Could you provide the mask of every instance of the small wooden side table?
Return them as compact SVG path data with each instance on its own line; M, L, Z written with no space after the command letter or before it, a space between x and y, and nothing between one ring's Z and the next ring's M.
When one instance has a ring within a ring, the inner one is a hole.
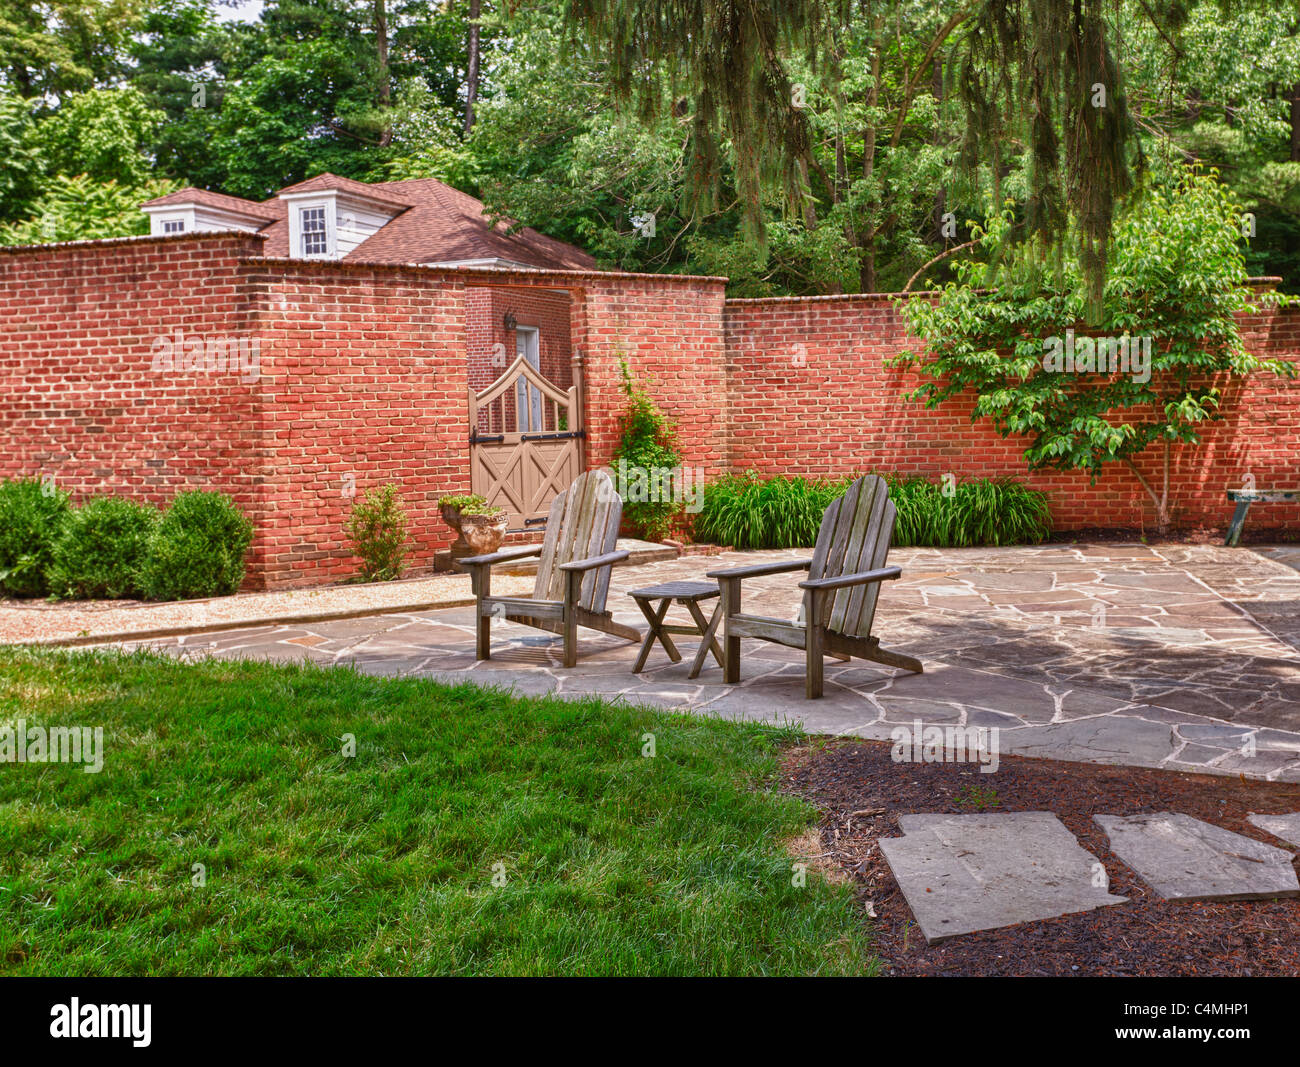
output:
M1233 546L1239 544L1241 534L1247 514L1252 503L1292 503L1300 501L1300 489L1243 489L1227 490L1227 499L1237 505L1225 538L1225 546Z
M630 591L629 595L634 599L650 626L641 648L632 673L641 673L656 639L660 641L673 663L682 659L671 638L671 634L702 636L688 677L693 679L700 675L707 653L711 651L719 666L723 666L723 653L714 635L721 620L721 600L715 607L711 617L706 620L699 605L700 601L721 597L717 584L689 581L677 581ZM674 601L685 606L694 620L694 625L664 624L664 618Z

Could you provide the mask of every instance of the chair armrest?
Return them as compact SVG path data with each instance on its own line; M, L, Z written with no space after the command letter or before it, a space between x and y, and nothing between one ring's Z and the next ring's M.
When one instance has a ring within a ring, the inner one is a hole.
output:
M510 549L490 554L471 557L466 557L453 561L457 567L466 568L490 566L500 563L541 555L542 546L522 548Z
M823 590L832 590L886 580L893 580L901 577L901 567L893 566L865 572L800 582L800 588L816 591Z
M707 577L718 579L739 579L809 569L812 560L791 560L764 564L759 564L725 570L706 572Z
M568 572L583 571L614 564L630 558L631 552L627 550L617 550L599 556L560 565L558 569Z

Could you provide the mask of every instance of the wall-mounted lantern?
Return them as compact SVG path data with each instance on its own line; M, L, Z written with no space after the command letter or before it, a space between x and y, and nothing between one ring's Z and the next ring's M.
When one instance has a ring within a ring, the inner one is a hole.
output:
M507 331L514 331L517 325L517 320L513 311L507 311L504 316L503 322L504 326Z

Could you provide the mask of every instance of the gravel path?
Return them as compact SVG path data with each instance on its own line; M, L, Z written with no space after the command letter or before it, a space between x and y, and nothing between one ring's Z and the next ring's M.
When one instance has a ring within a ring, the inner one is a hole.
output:
M76 644L124 636L147 636L228 628L257 623L301 621L472 604L469 575L453 574L379 583L342 585L253 593L191 601L149 603L129 600L60 602L0 599L0 643ZM492 591L504 595L531 595L534 577L495 575Z

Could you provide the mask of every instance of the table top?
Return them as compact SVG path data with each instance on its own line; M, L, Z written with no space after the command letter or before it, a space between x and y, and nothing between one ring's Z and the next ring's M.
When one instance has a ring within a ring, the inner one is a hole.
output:
M630 591L627 595L640 599L662 599L669 598L685 600L700 600L720 595L720 589L714 582L674 581Z
M1227 496L1230 501L1252 503L1273 503L1290 502L1300 500L1300 489L1261 489L1236 489L1227 491Z

